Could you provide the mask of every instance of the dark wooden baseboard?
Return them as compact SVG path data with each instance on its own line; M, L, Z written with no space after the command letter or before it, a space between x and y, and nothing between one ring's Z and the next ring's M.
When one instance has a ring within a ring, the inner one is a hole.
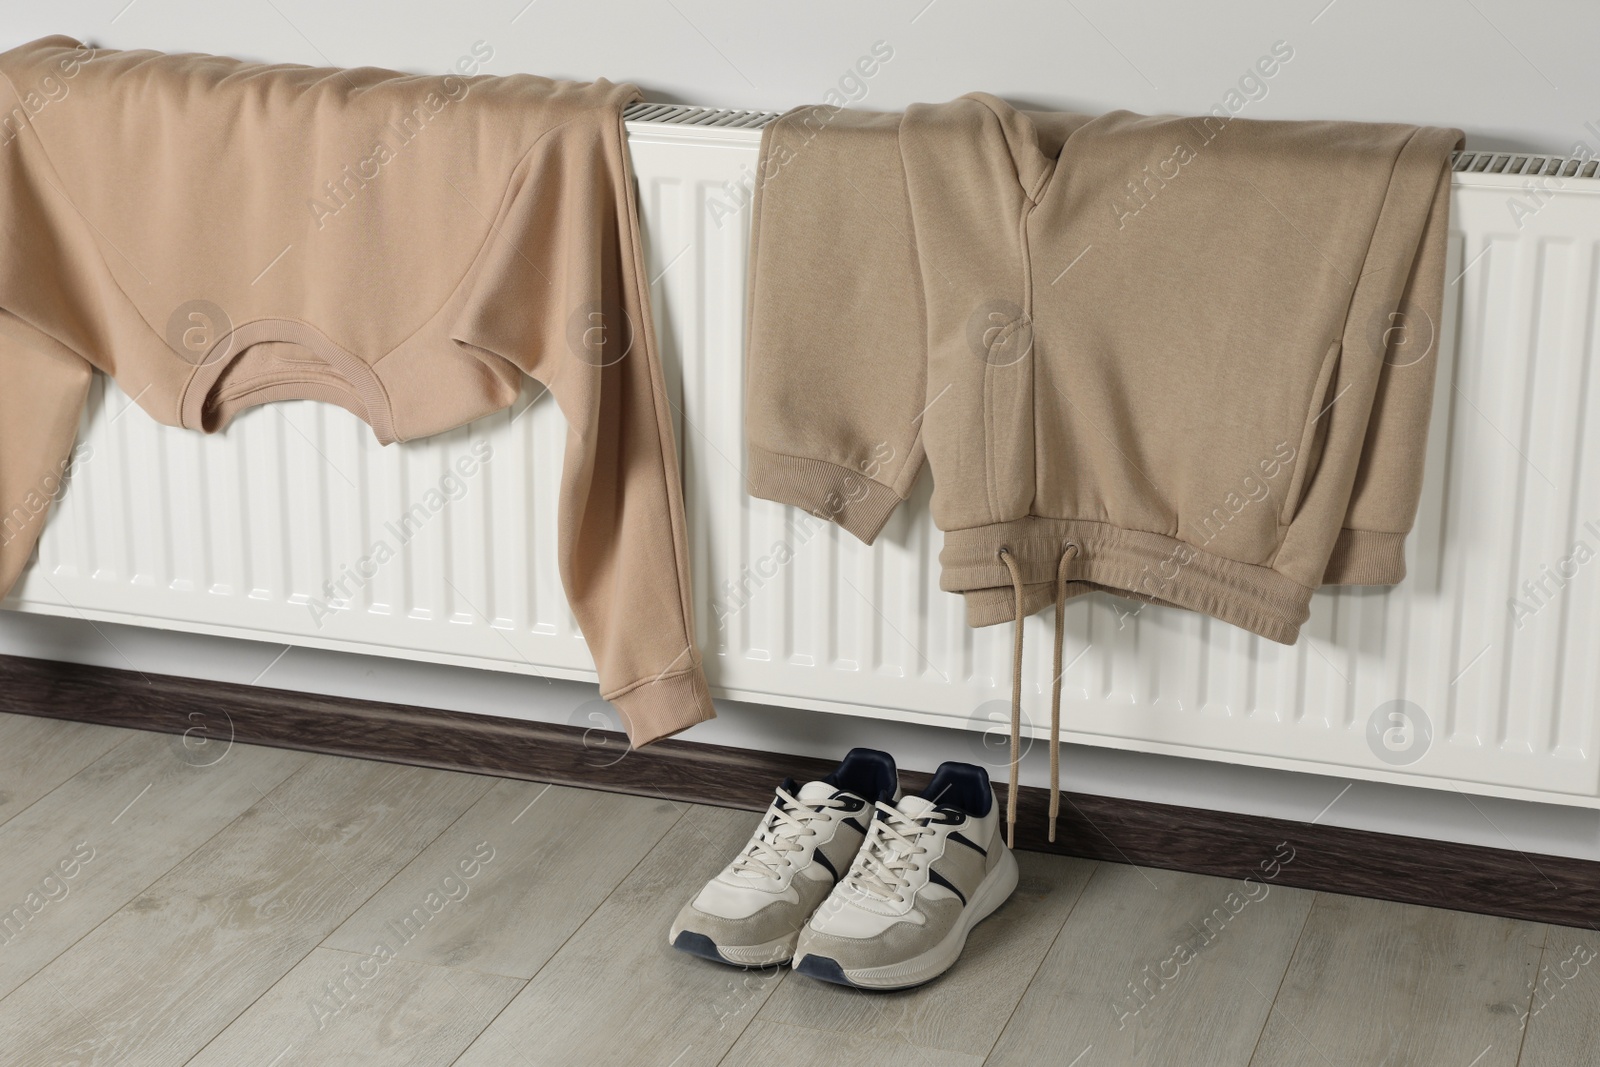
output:
M630 752L622 735L573 727L0 655L0 711L191 735L198 741L249 743L755 810L766 807L775 784L788 775L803 781L831 771L833 761L671 740ZM1048 790L1024 787L1019 804L1018 841L1020 848L1233 878L1265 879L1273 860L1292 855L1270 880L1277 884L1590 928L1600 917L1600 863L1208 810L1074 793L1065 795L1057 843L1045 841ZM907 790L926 784L927 773L903 771Z

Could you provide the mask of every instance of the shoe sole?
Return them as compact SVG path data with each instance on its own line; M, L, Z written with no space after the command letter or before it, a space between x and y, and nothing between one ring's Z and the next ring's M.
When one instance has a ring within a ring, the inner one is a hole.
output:
M669 944L677 949L710 961L744 969L761 969L769 967L790 965L799 934L760 945L748 946L720 946L707 935L688 930L674 930L669 936Z
M954 966L962 952L970 930L1000 907L1016 888L1019 871L1014 855L1008 848L993 871L987 876L948 934L933 948L902 962L869 968L846 969L830 957L808 954L801 955L793 964L796 972L827 982L875 991L903 990L924 984L940 976Z

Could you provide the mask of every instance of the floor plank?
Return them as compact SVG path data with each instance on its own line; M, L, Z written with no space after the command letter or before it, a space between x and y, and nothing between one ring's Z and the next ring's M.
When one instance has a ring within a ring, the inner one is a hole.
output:
M10 992L145 889L311 759L308 754L238 745L217 765L199 766L174 753L168 734L134 733L125 741L0 826L0 997Z
M279 1067L309 1064L370 1065L374 1067L435 1067L453 1062L524 984L520 979L413 963L386 956L355 954L321 948L313 951L188 1063L187 1067L235 1067L240 1064L274 1063Z
M1520 1067L1568 1067L1600 1060L1600 936L1593 930L1551 926L1546 929L1543 957L1537 971L1531 1000L1524 1009L1526 1020Z
M957 966L943 978L917 989L898 993L870 994L796 977L783 983L762 1007L760 1020L906 1041L916 1046L982 1055L989 1052L1094 870L1095 862L1034 853L1018 853L1021 878L1012 899L973 930Z
M1521 1042L1521 1019L1529 1000L1545 932L1541 924L1330 894L1319 894L1277 997L1252 1064L1261 1067L1338 1064L1382 1064L1386 1067L1433 1067L1447 1063L1475 1067L1514 1067Z
M1096 869L986 1063L990 1065L1068 1064L1166 1067L1172 1064L1238 1067L1246 1065L1315 894L1262 881L1253 883L1103 863Z
M529 979L679 819L683 809L665 801L502 779L467 813L324 942L330 947L369 953L380 940L404 959ZM454 905L433 919L421 903L433 891ZM462 876L456 865L475 856L489 857L470 879Z
M99 927L0 1002L0 1064L70 1062L80 1066L184 1063L310 952L325 936L487 791L490 781L472 776L318 755Z
M861 1034L843 1035L830 1030L818 1030L796 1025L757 1020L749 1026L721 1063L728 1066L749 1064L764 1067L942 1067L980 1067L984 1060L981 1056L936 1049L910 1049L902 1039ZM686 1060L676 1067L692 1067Z
M135 731L106 726L0 713L0 825L124 741L137 735Z
M550 1067L592 1063L616 1067L692 1067L717 1063L788 973L787 968L743 971L700 960L670 948L666 938L677 910L738 851L759 817L754 813L694 806L552 958L459 1061L459 1067Z

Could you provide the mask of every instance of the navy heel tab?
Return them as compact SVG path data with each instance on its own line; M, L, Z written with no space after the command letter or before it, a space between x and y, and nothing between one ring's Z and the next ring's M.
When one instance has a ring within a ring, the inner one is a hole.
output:
M880 802L891 803L898 790L898 774L894 758L885 752L868 748L854 748L846 755L837 768L822 780L838 789L845 790L863 798L870 804Z
M939 766L926 788L918 794L940 807L952 808L977 818L987 817L994 803L993 790L988 773L982 766L948 760Z

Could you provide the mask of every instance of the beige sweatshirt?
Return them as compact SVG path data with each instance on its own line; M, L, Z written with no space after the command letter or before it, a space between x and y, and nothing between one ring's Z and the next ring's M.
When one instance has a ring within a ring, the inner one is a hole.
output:
M1443 285L1450 155L1461 132L1415 126L1023 113L984 93L945 104L914 106L901 115L800 108L765 130L750 281L747 428L750 491L832 519L870 544L927 463L934 475L933 516L943 533L942 588L964 594L971 625L993 624L1094 589L1204 612L1279 642L1293 642L1319 585L1396 583L1404 576L1403 544L1418 505Z
M28 559L72 445L92 368L107 372L148 414L165 424L215 433L240 409L278 399L307 398L339 404L367 421L384 444L440 433L511 405L526 374L548 385L570 426L562 478L558 550L565 589L597 666L603 694L617 706L635 745L663 737L714 715L693 636L680 480L653 329L622 117L635 87L518 76L465 78L256 65L211 56L101 51L55 36L0 54L0 596L10 589Z

